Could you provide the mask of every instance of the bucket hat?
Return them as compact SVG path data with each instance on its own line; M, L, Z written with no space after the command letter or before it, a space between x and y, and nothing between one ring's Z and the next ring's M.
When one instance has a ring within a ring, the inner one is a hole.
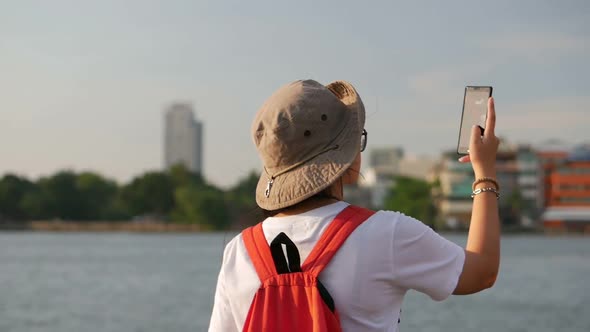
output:
M313 80L299 80L286 85L275 92L263 105L257 113L252 125L252 136L263 165L263 170L256 188L256 202L264 210L276 210L294 205L322 191L343 175L354 161L360 151L361 137L365 120L365 110L361 99L354 87L346 81L336 81L325 86Z

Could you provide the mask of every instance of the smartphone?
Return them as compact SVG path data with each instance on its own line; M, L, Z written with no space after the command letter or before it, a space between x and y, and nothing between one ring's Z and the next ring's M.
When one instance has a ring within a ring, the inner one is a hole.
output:
M468 154L468 150L469 146L472 126L476 125L480 127L482 136L484 132L488 108L488 100L492 95L493 88L490 86L466 86L465 88L463 105L459 135L457 150L457 154L464 155Z

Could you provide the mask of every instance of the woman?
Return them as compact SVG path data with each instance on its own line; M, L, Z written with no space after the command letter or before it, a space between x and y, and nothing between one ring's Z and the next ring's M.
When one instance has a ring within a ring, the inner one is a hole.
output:
M461 162L471 162L475 173L472 216L467 244L465 249L441 237L421 222L397 212L377 211L351 233L318 277L333 299L343 331L396 331L403 298L408 289L415 289L440 302L452 294L473 294L494 285L499 266L499 222L497 201L498 189L495 179L495 159L499 140L494 136L495 120L494 102L490 97L485 135L481 137L478 126L473 128L469 156L461 157ZM282 232L295 243L303 262L334 218L349 205L343 199L343 185L357 182L361 161L361 153L366 147L365 114L363 103L353 86L346 82L338 81L325 86L313 81L295 81L281 88L267 100L255 117L252 129L253 137L264 167L256 192L256 203L270 215L261 224L268 244ZM242 331L251 303L261 283L240 233L227 245L218 281L209 331Z

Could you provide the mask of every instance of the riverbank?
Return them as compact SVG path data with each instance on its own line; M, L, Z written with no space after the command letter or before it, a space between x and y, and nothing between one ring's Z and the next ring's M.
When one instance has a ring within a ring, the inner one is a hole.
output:
M178 224L168 223L146 222L75 222L53 221L31 221L33 222L14 224L0 224L0 231L29 231L52 232L125 232L148 233L196 233L206 231L200 225L194 224Z
M22 231L45 232L118 232L143 233L197 233L208 232L209 230L197 224L185 224L158 222L110 222L106 221L84 222L44 221L33 221L22 223L0 223L0 231ZM504 226L502 229L502 234L522 234L558 236L563 235L577 235L590 236L590 232L586 231L569 231L566 229L550 229L536 228L513 226ZM468 232L468 229L437 229L437 231L447 234L464 234Z

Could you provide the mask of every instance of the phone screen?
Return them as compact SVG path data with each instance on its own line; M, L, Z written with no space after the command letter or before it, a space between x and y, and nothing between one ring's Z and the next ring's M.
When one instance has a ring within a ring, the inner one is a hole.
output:
M465 90L462 116L459 137L457 152L460 154L468 154L469 142L470 144L471 129L473 125L477 125L484 129L487 116L487 106L489 97L492 95L492 87L486 86L467 86Z

